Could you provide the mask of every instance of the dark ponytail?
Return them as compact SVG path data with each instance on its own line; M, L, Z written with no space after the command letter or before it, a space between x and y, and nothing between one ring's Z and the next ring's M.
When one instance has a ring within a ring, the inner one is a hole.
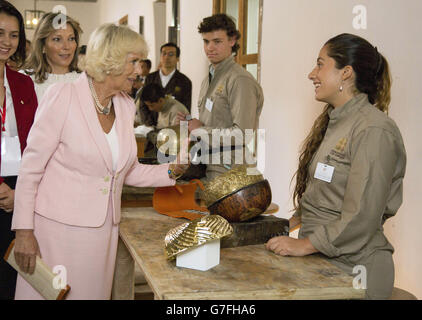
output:
M388 62L382 54L379 54L380 59L380 63L379 70L376 75L377 91L375 97L374 103L377 108L384 112L388 113L388 109L391 99L391 86L392 82L390 74Z
M328 56L332 57L336 62L336 68L341 69L348 65L352 66L356 76L355 83L356 90L361 93L367 93L369 102L374 105L383 112L387 112L391 98L390 94L391 88L391 80L388 63L384 56L378 52L377 48L373 46L366 40L358 36L351 34L341 34L329 40L326 44L328 51Z

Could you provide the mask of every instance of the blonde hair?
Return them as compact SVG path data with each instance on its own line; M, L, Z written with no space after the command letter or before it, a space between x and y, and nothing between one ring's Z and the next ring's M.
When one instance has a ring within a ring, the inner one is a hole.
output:
M115 76L123 74L127 56L130 53L142 54L142 57L146 57L148 52L147 45L143 37L139 34L125 26L118 26L114 24L108 23L97 28L91 35L87 46L87 50L85 58L85 70L88 75L98 82L103 82L107 73Z
M24 68L28 74L35 75L35 83L43 83L47 78L47 73L51 73L52 69L48 62L44 51L46 40L53 32L57 30L54 26L54 21L58 15L62 15L66 22L68 24L72 27L75 35L76 48L79 46L80 36L83 32L78 22L70 17L59 13L48 12L42 17L38 25L34 34L31 53L27 61L24 66ZM77 50L75 50L74 56L69 67L69 72L78 71L77 61L78 62Z

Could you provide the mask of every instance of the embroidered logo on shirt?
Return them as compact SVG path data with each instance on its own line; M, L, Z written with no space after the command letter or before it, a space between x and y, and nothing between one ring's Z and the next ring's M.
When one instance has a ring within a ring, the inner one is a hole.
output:
M342 153L344 153L344 149L345 149L347 143L347 139L345 138L343 138L339 140L335 148L336 151Z
M215 91L216 94L220 95L222 94L224 89L224 84L223 86L222 84L218 86Z
M330 151L330 154L338 157L342 159L346 158L345 157L344 151L347 144L347 139L345 138L341 138L337 143L334 149Z

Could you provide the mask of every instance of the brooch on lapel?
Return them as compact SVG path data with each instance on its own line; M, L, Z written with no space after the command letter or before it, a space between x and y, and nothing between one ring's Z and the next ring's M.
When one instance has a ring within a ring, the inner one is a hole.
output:
M176 86L175 89L175 93L179 93L181 90L182 89L178 86Z

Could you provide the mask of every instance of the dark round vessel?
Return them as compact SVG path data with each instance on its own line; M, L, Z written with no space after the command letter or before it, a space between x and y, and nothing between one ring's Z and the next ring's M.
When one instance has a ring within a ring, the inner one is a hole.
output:
M230 222L240 222L249 220L261 214L268 208L271 203L272 198L271 189L268 180L264 180L253 184L249 185L230 194L211 204L208 208L210 214L216 214L220 215Z

